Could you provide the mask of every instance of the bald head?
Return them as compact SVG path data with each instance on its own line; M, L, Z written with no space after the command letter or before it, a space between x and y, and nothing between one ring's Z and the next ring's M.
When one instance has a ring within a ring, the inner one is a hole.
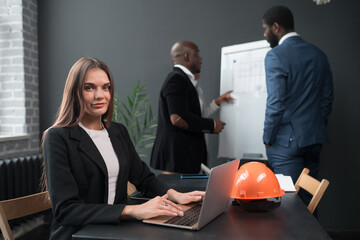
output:
M193 51L198 51L198 48L196 44L192 42L188 41L178 41L172 46L170 54L173 62L175 63L173 64L181 64L185 55L185 54L189 54Z
M194 43L189 41L177 41L172 47L170 53L172 60L174 64L180 64L188 68L191 72L195 73L200 72L201 64L202 60L200 56L199 55L199 50L198 46ZM199 65L195 68L194 65Z

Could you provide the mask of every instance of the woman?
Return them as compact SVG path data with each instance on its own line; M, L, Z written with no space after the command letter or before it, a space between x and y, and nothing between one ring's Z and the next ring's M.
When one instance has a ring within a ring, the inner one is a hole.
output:
M108 67L98 59L88 58L81 58L73 66L70 71L65 85L62 102L55 123L43 134L43 150L45 162L45 173L47 186L50 195L54 217L51 229L50 239L71 239L71 235L87 224L118 223L123 220L132 218L140 220L162 215L182 216L183 212L174 202L185 204L201 200L205 192L197 191L186 193L180 193L172 189L169 189L156 179L147 166L139 157L136 152L125 127L121 124L111 122L113 111L113 99L114 85L112 75ZM154 198L141 205L126 205L128 180L134 184L138 190Z

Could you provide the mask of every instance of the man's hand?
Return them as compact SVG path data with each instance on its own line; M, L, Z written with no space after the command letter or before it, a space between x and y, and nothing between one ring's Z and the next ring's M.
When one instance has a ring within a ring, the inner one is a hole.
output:
M215 99L215 103L219 106L221 103L226 102L230 103L234 100L230 95L231 92L232 94L233 90L229 90L231 91L228 91L221 95L217 98Z
M216 133L217 133L221 132L224 127L226 124L220 120L218 119L214 119L216 126L213 132Z

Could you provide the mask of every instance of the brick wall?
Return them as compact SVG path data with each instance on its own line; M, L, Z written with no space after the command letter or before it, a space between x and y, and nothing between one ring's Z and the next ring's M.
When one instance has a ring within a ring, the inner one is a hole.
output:
M25 155L39 152L39 107L38 84L38 62L37 17L37 0L0 0L0 99L0 158ZM1 139L3 135L20 136L16 138L5 138Z

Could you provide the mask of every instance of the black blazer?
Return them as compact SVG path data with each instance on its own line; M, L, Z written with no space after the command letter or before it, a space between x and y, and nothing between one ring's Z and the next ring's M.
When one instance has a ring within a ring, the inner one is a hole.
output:
M173 71L167 77L163 85L160 93L158 111L158 124L156 137L152 152L150 166L156 169L164 170L182 173L198 173L200 170L201 163L206 163L207 157L207 150L204 136L204 132L213 132L214 128L214 123L213 119L206 118L202 118L200 105L198 95L195 88L188 77L180 68L174 67ZM173 126L170 120L170 114L177 114L183 118L189 125L189 130L184 130Z
M71 235L78 230L88 224L115 223L120 223L120 215L125 205L127 197L127 181L132 182L138 190L143 192L150 196L161 195L166 193L167 188L160 182L155 177L150 171L146 164L140 159L136 152L126 129L123 125L116 123L112 123L107 130L120 165L119 175L117 181L114 205L107 205L108 195L108 175L105 163L100 153L90 137L80 126L69 128L53 128L48 131L44 143L44 149L45 169L47 181L47 185L50 195L54 219L51 228L51 235L50 239L71 239Z

